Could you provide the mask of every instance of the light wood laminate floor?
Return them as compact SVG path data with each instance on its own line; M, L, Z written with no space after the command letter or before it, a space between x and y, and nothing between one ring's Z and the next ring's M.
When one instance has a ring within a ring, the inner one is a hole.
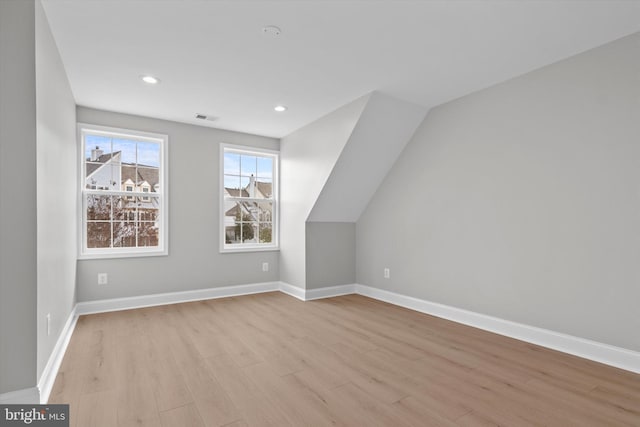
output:
M100 314L80 316L48 402L71 404L71 426L323 426L327 425L362 426L640 426L640 375L355 295L305 302L280 293L261 294Z

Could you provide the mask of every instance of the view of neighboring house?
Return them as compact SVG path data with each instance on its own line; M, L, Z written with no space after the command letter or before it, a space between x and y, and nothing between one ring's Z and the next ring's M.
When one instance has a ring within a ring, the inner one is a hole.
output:
M271 242L271 235L273 216L273 187L271 182L258 182L252 174L245 188L224 188L225 232L226 243L252 243L264 243Z
M159 168L142 164L121 162L121 151L106 154L97 145L91 152L91 156L86 159L85 168L86 177L85 184L87 190L107 190L138 194L127 195L105 196L98 194L88 195L87 206L87 225L92 233L87 233L88 237L87 247L108 247L112 245L121 247L158 246L158 198L152 196L159 190Z

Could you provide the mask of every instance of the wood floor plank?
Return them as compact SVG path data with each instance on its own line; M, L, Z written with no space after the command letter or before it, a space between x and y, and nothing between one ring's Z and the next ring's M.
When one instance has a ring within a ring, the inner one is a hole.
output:
M184 406L194 401L193 397L172 355L168 354L157 353L159 357L152 359L151 369L152 383L154 389L154 393L159 411L164 411Z
M399 379L388 373L377 369L375 365L368 359L365 354L358 351L344 343L339 343L331 346L340 356L343 362L359 374L351 377L353 383L381 401L388 404L396 402L409 394L399 385Z
M154 395L154 389L150 382L129 382L131 383L121 384L116 387L115 391L117 395L117 409L118 425L159 425L159 412Z
M209 366L205 360L200 359L194 362L180 365L179 370L183 376L186 383L194 398L197 407L207 427L225 425L241 418L241 414L237 407L231 400L218 381L211 375Z
M312 382L308 382L301 374L303 372L299 372L281 377L286 383L293 390L309 405L315 408L318 412L327 414L326 418L336 425L352 426L361 424L363 419L357 410L334 394L333 390L329 390L318 388Z
M77 425L85 427L110 427L118 424L117 411L117 395L115 389L112 390L83 394L80 399L77 412Z
M330 413L325 411L319 411L316 406L309 404L301 395L297 393L295 388L290 385L273 371L267 362L247 366L241 370L249 377L251 381L261 389L274 407L279 408L282 413L288 418L292 425L298 426L301 425L324 426L335 425L344 425L340 421L332 417Z
M230 356L220 356L212 357L207 360L216 379L221 385L236 407L240 409L243 419L251 426L294 426L285 415L282 411L280 407L275 407L270 403L266 394L253 382L247 377L240 367L236 366Z
M160 419L162 427L206 427L199 412L195 404L189 404L184 406L179 407L169 410L160 412Z
M356 426L640 426L640 375L356 295L304 302L277 292L80 316L60 368L48 402L70 404L70 426L183 426L228 427L329 425Z
M227 424L221 427L248 427L249 425L243 420L239 420L234 422Z
M434 427L454 427L458 426L454 422L449 420L435 411L430 409L412 396L408 396L391 405L398 417L403 420L406 424L417 427L425 426L426 425Z
M398 416L390 405L377 400L363 389L351 383L333 389L332 398L342 399L353 411L358 413L360 421L357 425L370 426L394 426L401 427L410 425Z

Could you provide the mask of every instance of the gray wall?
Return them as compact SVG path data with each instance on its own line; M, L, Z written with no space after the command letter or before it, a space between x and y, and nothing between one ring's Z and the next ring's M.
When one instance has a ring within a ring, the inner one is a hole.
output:
M357 279L359 283L634 350L640 351L638 303L640 296L640 132L640 33L620 40L446 104L432 110L387 177L357 224ZM391 268L391 279L382 279L383 267Z
M355 283L355 223L325 222L306 222L306 246L305 250L306 264L306 289L310 289Z
M40 377L65 323L75 304L75 282L77 251L77 165L75 103L63 65L41 4L36 1L36 50L37 184L37 295L37 376ZM47 335L47 313L51 318L50 334Z
M275 139L143 117L78 107L77 118L79 122L166 134L169 136L168 151L169 183L169 256L78 261L77 286L78 301L85 301L199 289L279 280L278 262L279 252L219 253L219 144L228 143L275 149L279 149L279 141ZM97 286L97 273L108 273L108 285ZM270 262L270 272L262 272L262 262Z
M304 288L306 280L305 261L305 223L317 199L352 132L369 98L368 95L355 100L282 139L281 144L281 211L281 226L280 241L281 253L280 262L281 280L291 285Z
M0 393L34 387L36 383L36 216L36 98L35 75L35 14L33 1L0 1L0 263Z

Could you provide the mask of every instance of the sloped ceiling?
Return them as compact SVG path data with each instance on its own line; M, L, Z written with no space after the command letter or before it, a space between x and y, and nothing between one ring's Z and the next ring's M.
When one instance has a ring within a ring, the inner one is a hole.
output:
M386 175L426 115L428 109L374 91L370 97L351 135L336 162L307 220L313 222L356 222Z

